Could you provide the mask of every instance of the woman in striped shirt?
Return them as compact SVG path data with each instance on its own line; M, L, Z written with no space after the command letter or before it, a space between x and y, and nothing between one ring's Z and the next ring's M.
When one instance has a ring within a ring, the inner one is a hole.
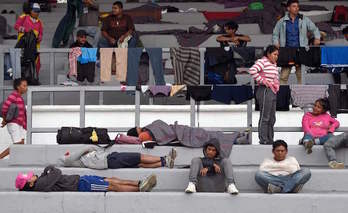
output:
M252 76L259 86L256 92L256 98L260 106L260 117L258 125L259 139L260 144L272 144L273 142L274 132L273 128L276 120L275 111L276 113L276 99L277 93L279 89L279 77L278 68L276 64L278 57L279 52L278 48L273 45L271 45L266 48L265 52L264 57L256 61L256 62L249 70L249 72Z
M15 79L13 84L14 90L8 97L6 101L3 104L1 113L3 118L1 127L7 126L8 131L12 139L12 142L16 144L24 144L24 139L26 135L27 123L26 109L24 101L22 97L27 91L27 81L24 79ZM15 104L18 109L18 116L9 121L5 120L9 108L11 104ZM5 149L0 155L0 160L8 155L9 155L9 148Z

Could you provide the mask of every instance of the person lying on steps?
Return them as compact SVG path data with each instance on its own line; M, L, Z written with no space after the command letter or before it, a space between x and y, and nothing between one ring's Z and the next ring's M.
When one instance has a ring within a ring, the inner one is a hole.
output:
M16 179L15 184L16 188L21 191L55 192L62 191L96 192L106 192L110 191L117 192L150 192L156 185L156 176L153 174L147 177L146 179L137 181L131 180L126 180L120 179L116 177L104 177L88 175L64 175L61 170L52 166L47 166L43 172L40 176L36 175L32 172L28 172L27 174L19 173Z
M153 168L164 167L173 168L175 159L177 155L176 151L173 147L169 152L168 155L161 157L132 152L111 152L107 149L102 148L95 146L90 146L83 149L78 152L72 153L67 152L63 158L59 159L58 164L67 167L81 167L95 169L108 169L131 168Z

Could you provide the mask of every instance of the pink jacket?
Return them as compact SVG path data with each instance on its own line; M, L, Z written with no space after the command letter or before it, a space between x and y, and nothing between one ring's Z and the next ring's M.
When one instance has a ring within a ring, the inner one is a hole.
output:
M8 97L6 101L3 103L2 114L5 118L9 108L9 107L12 103L16 104L18 108L18 116L11 121L9 122L11 123L15 123L21 126L25 129L27 129L27 120L26 109L24 101L22 97L17 91L13 91Z
M42 23L40 19L35 19L37 20L33 21L30 15L27 15L23 14L18 18L14 27L18 32L20 27L24 27L25 31L26 32L30 32L28 31L33 30L35 34L38 38L38 41L41 42L43 33L43 27ZM23 33L19 33L19 40Z
M308 112L303 116L302 123L302 128L305 134L309 134L315 138L321 137L327 135L329 132L332 133L334 132L336 128L338 128L340 124L339 123L336 119L332 118L328 113L321 114L316 116L309 112Z

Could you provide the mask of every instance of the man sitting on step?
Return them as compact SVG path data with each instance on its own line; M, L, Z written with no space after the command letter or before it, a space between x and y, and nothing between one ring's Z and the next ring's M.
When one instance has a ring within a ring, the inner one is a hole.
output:
M343 169L344 167L344 163L340 162L338 162L336 157L336 153L335 149L337 149L341 147L347 147L348 145L348 133L346 132L339 135L332 136L325 142L323 146L327 157L329 162L328 164L330 168L335 169Z
M287 155L288 151L288 147L286 142L282 140L277 140L273 143L273 147L272 151L274 155L272 159L266 158L260 166L259 171L256 172L255 179L256 181L266 193L297 193L301 190L303 186L311 177L311 173L309 169L305 168L301 169L297 160L293 157Z
M109 149L105 149L97 146L89 146L77 152L70 154L68 151L61 160L60 158L58 163L60 166L71 167L78 167L96 169L108 169L131 168L156 168L165 166L170 168L174 168L174 162L177 155L176 151L173 147L170 151L167 156L160 157L133 152L110 152Z
M217 139L212 139L206 143L203 148L204 157L193 158L191 162L189 178L189 182L188 186L185 191L187 193L193 193L197 191L202 192L217 192L225 190L226 185L225 182L227 182L227 192L235 195L239 193L235 185L233 174L232 164L229 158L220 158L220 145Z
M47 166L41 176L34 175L32 171L26 174L19 173L16 179L15 185L18 190L23 191L55 192L60 191L68 191L91 192L106 192L110 191L119 192L150 192L156 184L156 176L152 174L145 179L138 181L128 180L124 180L114 177L105 177L85 175L84 176L76 175L64 175L61 170L52 166Z

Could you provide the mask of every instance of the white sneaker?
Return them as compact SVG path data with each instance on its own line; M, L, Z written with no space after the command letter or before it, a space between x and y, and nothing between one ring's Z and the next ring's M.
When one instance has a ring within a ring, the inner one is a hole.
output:
M186 189L185 190L186 193L195 193L196 191L196 187L194 183L193 182L189 182L189 183Z
M328 164L330 168L335 169L344 169L344 163L335 161L330 161Z
M234 183L233 183L229 184L229 185L227 189L227 192L234 195L237 195L239 192Z

